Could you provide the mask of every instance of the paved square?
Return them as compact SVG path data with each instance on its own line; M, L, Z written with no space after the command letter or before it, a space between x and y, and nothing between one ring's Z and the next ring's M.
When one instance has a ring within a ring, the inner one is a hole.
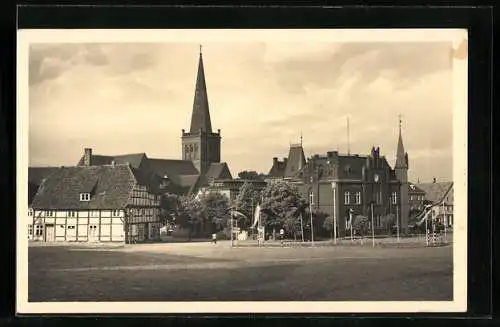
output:
M360 246L277 248L257 248L253 247L231 248L227 242L221 242L216 245L205 243L173 244L147 244L111 247L65 246L34 246L29 249L29 302L52 301L292 301L365 301L451 301L453 297L453 267L451 246L431 248L420 247L396 248L372 248L368 245Z

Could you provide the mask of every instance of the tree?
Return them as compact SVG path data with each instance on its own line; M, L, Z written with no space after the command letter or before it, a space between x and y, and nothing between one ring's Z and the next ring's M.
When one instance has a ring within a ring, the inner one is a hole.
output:
M197 234L197 233L204 222L204 218L203 209L200 201L193 196L181 196L179 199L178 216L176 220L177 223L180 227L189 229L189 240L191 240L192 236Z
M247 170L240 172L239 171L238 176L239 178L245 180L262 180L261 178L261 174L260 174L255 171L245 171Z
M364 236L366 233L368 229L369 221L368 217L364 215L356 215L353 222L353 229L358 232L358 233L360 236Z
M230 209L229 202L226 196L220 193L216 192L211 192L200 197L199 200L201 204L202 212L206 222L212 225L212 228L218 231L222 230L226 226L228 221L230 217Z
M263 200L261 207L264 213L263 216L263 221L266 227L273 229L284 227L292 229L287 231L288 232L296 230L297 222L300 229L300 223L299 214L304 213L308 203L307 202L299 191L294 185L282 180L276 180L269 182L262 192Z
M209 193L201 195L197 198L193 196L184 196L179 198L179 209L178 217L176 221L181 227L189 229L189 240L194 236L206 236L207 232L212 232L215 230L222 230L226 225L229 219L230 213L229 201L228 201L227 197L219 193Z
M177 217L179 216L180 199L178 195L167 193L162 196L160 200L160 206L162 213L162 219L164 225L175 225Z
M240 227L247 228L252 224L254 213L255 208L259 202L260 196L259 192L254 188L252 183L245 182L240 188L238 195L234 201L235 209L245 215L248 218L239 220Z

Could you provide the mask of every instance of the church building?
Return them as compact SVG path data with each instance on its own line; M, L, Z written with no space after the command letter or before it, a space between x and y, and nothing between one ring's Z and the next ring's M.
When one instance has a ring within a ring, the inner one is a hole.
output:
M202 53L200 51L191 120L191 125L189 131L182 129L182 140L181 159L171 159L149 158L146 153L117 155L94 155L91 148L87 149L77 165L106 165L112 162L119 163L130 163L135 168L140 170L149 177L151 183L156 185L163 193L172 193L181 195L196 194L199 189L218 179L233 179L227 163L221 161L221 131L213 132L212 127Z

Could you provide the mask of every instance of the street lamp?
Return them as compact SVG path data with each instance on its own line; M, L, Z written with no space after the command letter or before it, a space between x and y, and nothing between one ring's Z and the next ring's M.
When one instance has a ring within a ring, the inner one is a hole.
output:
M310 196L310 213L311 231L311 245L314 246L314 241L313 224L313 216L312 211L313 193L311 189Z
M374 232L374 219L373 204L373 200L371 203L371 218L372 240L372 247L375 247Z
M338 243L337 242L337 228L336 205L336 198L337 200L336 191L336 183L334 182L332 182L333 196L333 223L332 221L333 227L333 232L334 244Z

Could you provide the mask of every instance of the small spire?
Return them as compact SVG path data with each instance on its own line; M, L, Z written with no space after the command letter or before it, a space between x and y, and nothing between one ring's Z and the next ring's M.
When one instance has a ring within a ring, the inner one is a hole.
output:
M303 141L302 130L300 133L300 144L302 147Z
M397 148L396 157L395 168L403 168L407 169L408 167L408 162L407 155L404 149L402 137L402 133L401 129L402 123L401 115L398 115L399 119L399 134Z
M202 54L202 46L200 43L199 48L199 53L201 57Z

